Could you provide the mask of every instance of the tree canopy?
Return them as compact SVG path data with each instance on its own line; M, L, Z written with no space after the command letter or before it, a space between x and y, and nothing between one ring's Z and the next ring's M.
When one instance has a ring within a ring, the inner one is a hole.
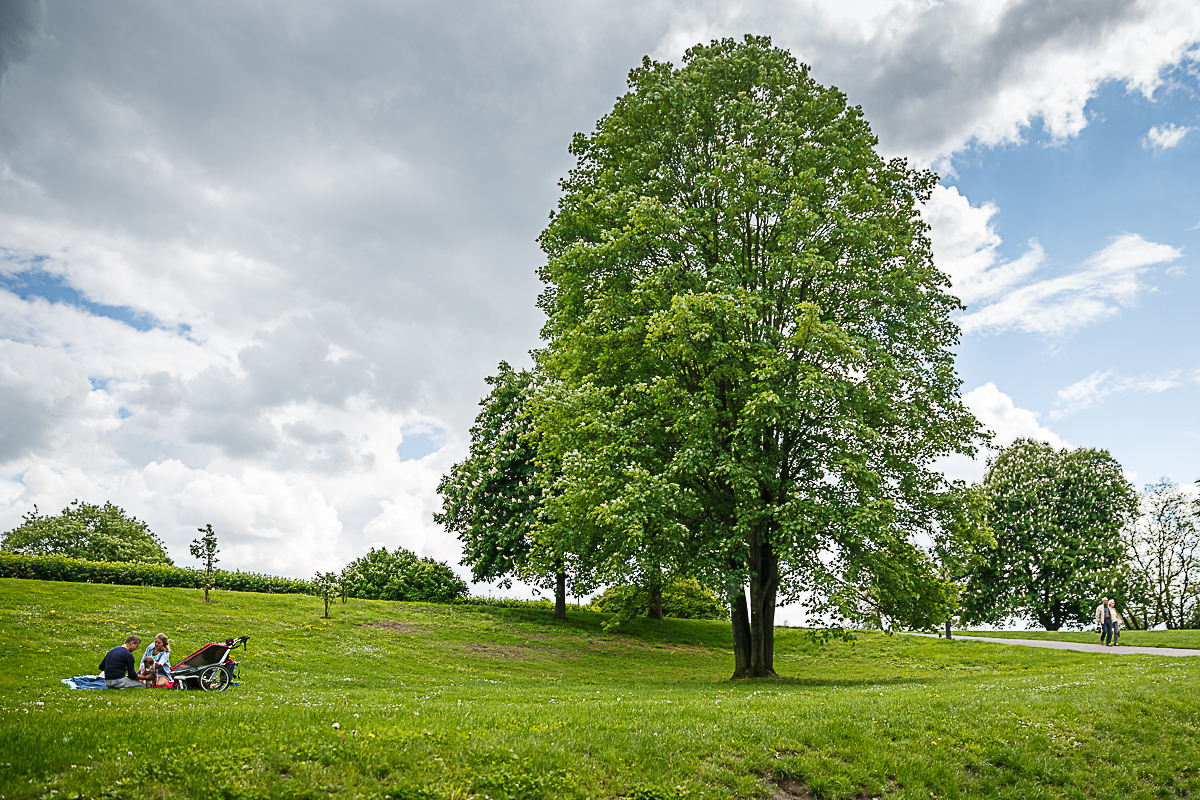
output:
M566 618L566 556L560 551L536 552L532 535L549 485L553 483L553 464L536 463L536 435L529 409L536 386L536 376L528 370L514 370L507 362L500 362L497 375L486 378L492 389L480 403L481 409L470 432L470 448L467 458L453 466L437 487L443 499L443 509L433 519L458 536L463 545L462 564L471 567L474 581L498 581L507 588L515 578L531 585L555 589L556 618Z
M607 582L656 571L696 577L729 596L735 644L735 676L773 675L773 628L776 600L808 593L833 601L840 613L863 613L865 605L902 624L928 626L945 618L954 593L912 538L952 512L953 487L930 464L947 453L973 453L980 427L960 401L952 350L960 335L949 314L962 307L935 266L919 209L937 179L899 159L885 161L860 110L763 37L692 47L679 67L646 59L629 74L629 89L590 134L577 134L570 147L577 165L561 183L562 197L540 241L548 260L542 270L545 347L535 355L547 382L536 408L540 458L561 465L535 535L550 546L588 555Z
M172 565L163 543L145 523L110 502L100 506L75 500L58 515L41 515L37 507L24 516L22 525L0 536L0 549L31 555L62 555L67 557L109 562L133 562Z
M1089 624L1101 596L1113 596L1120 583L1126 555L1121 532L1137 511L1137 493L1125 477L1120 465L1106 450L1086 448L1060 450L1047 443L1020 438L991 459L982 485L988 497L987 519L997 542L977 563L966 587L975 619L994 623L1010 615L1034 619L1047 630L1057 630L1067 623Z

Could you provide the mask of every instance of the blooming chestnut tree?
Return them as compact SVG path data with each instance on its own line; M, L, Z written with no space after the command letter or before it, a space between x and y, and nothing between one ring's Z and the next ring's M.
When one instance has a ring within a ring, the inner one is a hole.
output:
M1047 630L1058 630L1065 624L1091 624L1093 610L1102 596L1112 597L1121 584L1127 554L1121 531L1137 514L1138 496L1116 459L1104 449L1057 449L1049 443L1020 438L991 459L983 484L988 500L987 519L997 542L979 560L966 585L967 606L974 609L976 619L992 622L1014 615L1034 619Z

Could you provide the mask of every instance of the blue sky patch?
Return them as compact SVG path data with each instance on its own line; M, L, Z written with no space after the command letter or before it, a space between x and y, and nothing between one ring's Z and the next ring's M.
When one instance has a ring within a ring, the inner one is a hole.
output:
M0 287L16 295L23 300L41 298L53 303L73 306L94 315L114 319L140 331L164 327L153 315L125 306L114 306L95 302L67 283L62 277L46 271L39 266L46 257L36 256L27 261L33 268L15 273L0 273ZM6 260L15 261L11 253L5 253Z
M444 442L444 431L437 430L433 432L417 431L403 434L402 443L396 447L396 451L401 461L417 460L437 451Z

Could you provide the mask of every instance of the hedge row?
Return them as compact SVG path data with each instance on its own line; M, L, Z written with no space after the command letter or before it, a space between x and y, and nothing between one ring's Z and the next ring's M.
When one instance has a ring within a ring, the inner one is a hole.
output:
M506 608L528 608L553 610L554 606L553 601L543 599L535 600L526 600L500 597L496 598L469 596L465 596L454 599L451 604L456 605L483 606Z
M189 568L126 562L97 562L55 555L33 556L0 551L0 578L9 578L175 588L204 588L204 572ZM215 588L219 590L279 594L318 594L311 581L236 571L214 570ZM452 599L451 604L511 608L553 609L553 602L548 600L528 600L464 596Z
M204 588L205 572L188 568L129 562L98 562L53 555L33 556L0 551L0 578L12 578L180 588ZM310 581L236 571L214 570L214 588L221 590L281 594L312 594L316 592Z

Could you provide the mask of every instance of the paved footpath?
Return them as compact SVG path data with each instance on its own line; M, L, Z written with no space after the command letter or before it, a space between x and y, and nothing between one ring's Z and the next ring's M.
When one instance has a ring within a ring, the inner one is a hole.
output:
M1000 643L1053 649L1112 654L1131 654L1176 657L1200 657L1200 649L1124 646L1105 646L1101 644L1094 644L1062 641L984 637L956 634L952 635L953 640L967 640L991 643ZM910 633L907 635L922 636L932 638L943 638L938 634Z

